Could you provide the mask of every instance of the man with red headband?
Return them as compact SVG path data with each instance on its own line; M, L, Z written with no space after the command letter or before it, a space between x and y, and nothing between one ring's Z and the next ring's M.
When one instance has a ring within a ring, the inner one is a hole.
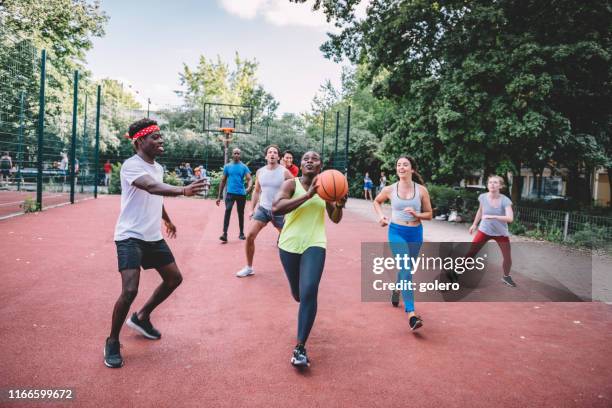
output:
M142 119L130 125L128 136L132 141L136 154L123 163L120 174L122 192L121 197L121 211L115 229L114 239L116 244L118 257L118 267L122 280L122 291L114 306L110 336L106 340L104 352L104 362L107 367L116 368L123 366L123 359L120 352L119 333L138 290L141 268L148 269L155 268L162 278L162 282L140 310L136 312L126 321L127 325L149 339L160 339L161 333L150 323L150 313L161 303L181 284L182 277L171 251L162 236L161 223L163 218L167 234L171 238L176 237L176 228L170 219L163 205L163 196L191 196L204 190L204 180L199 180L185 187L177 187L163 183L163 167L154 160L163 153L163 138L156 121L148 119Z

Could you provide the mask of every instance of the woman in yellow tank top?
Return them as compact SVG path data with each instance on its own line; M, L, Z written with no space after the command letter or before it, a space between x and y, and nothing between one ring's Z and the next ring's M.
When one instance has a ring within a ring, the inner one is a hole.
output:
M273 205L272 212L276 215L286 214L284 226L278 242L281 262L289 281L292 295L299 303L297 343L290 362L296 367L305 367L310 365L306 352L305 345L316 316L318 288L322 276L326 252L325 211L334 223L338 223L342 218L342 209L346 201L346 197L335 203L327 203L316 194L317 175L321 172L321 160L318 152L308 151L302 156L301 165L302 177L285 180Z

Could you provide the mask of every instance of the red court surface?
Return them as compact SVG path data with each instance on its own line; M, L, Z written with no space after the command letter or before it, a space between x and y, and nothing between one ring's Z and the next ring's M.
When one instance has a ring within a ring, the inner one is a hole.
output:
M328 224L329 242L326 267L320 287L318 316L307 346L313 364L307 372L296 371L289 363L296 329L297 305L292 299L275 247L276 233L268 227L257 240L254 276L238 280L233 274L244 265L243 242L237 240L237 221L233 215L228 245L219 243L223 212L212 200L166 199L166 207L178 228L178 238L169 242L184 276L183 285L152 314L152 322L164 333L161 341L148 341L125 326L121 336L125 367L111 370L103 365L103 345L109 330L112 307L121 287L112 235L119 208L118 196L103 196L99 199L0 221L0 269L2 273L0 335L0 388L74 388L76 399L71 406L88 407L206 407L211 406L320 407L612 407L612 307L603 303L421 303L416 306L426 323L420 332L410 333L405 313L387 303L364 303L360 296L360 241L385 241L385 230L349 209L341 225ZM155 271L145 271L133 310L141 306L160 280ZM4 401L3 406L37 406L31 402L11 404ZM41 403L43 407L68 405Z
M37 191L22 191L2 190L0 193L0 219L6 217L23 213L23 203L26 198L30 198L36 200ZM43 208L48 208L63 204L70 203L70 195L68 187L66 192L43 192ZM93 194L85 194L75 193L75 201L93 197Z

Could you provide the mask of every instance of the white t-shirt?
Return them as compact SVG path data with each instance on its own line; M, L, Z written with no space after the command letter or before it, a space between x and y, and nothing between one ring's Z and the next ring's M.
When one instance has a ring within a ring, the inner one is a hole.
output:
M120 174L122 191L121 196L121 212L116 225L114 239L116 241L132 238L148 241L157 241L162 239L161 228L163 197L149 193L132 185L135 180L144 175L149 175L159 182L163 182L163 168L159 163L149 164L136 154L123 163Z

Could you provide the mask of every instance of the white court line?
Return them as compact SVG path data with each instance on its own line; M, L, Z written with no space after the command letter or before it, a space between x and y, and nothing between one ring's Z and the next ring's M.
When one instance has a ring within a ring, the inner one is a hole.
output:
M18 212L20 213L15 213L0 217L0 221L3 220L23 215L26 213L22 212ZM67 203L62 203L44 208L43 211L49 210L50 209L72 204L69 202L65 202ZM80 200L75 200L75 204L84 201L86 201L94 199L93 197L86 197L88 198L78 199Z
M7 206L17 204L22 204L23 202L23 200L19 201L15 201L15 202L4 203L0 204L0 207L5 206ZM62 196L62 194L57 194L55 195L43 196L43 200L46 198L52 198Z

